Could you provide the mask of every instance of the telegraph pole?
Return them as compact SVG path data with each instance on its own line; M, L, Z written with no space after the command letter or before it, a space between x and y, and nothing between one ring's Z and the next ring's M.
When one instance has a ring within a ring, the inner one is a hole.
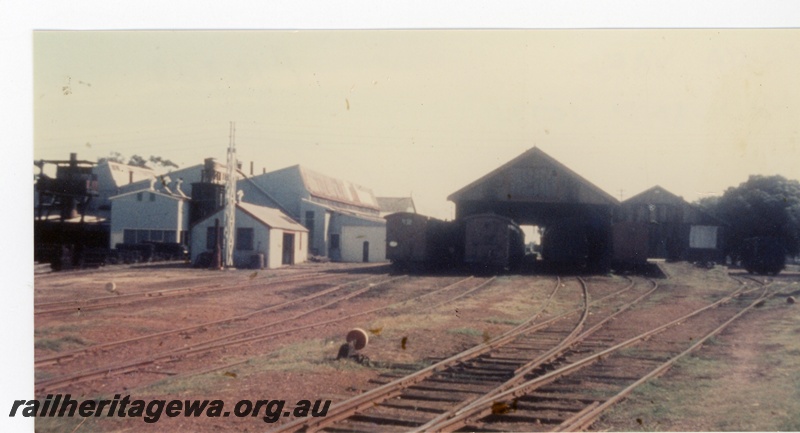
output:
M233 268L233 254L235 235L235 217L236 195L236 172L235 167L236 163L235 140L235 122L230 122L230 140L227 155L227 180L225 190L224 231L224 266L228 268Z

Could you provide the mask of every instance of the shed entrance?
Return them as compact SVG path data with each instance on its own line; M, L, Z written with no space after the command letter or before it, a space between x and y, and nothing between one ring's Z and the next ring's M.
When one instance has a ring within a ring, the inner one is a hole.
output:
M283 236L282 264L286 265L290 265L294 264L294 242L295 238L294 234L284 233Z
M534 147L449 196L448 199L456 204L456 219L483 213L492 213L509 218L519 225L537 226L543 228L542 246L549 242L549 255L560 260L591 262L604 261L610 253L610 228L614 209L620 204L616 199L542 151Z

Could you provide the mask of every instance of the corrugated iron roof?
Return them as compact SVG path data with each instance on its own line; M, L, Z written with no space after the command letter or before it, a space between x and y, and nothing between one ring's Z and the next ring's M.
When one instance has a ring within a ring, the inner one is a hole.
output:
M236 204L240 209L270 227L279 229L308 232L308 229L301 225L284 213L277 209L260 206L244 202L241 202Z
M377 197L376 199L382 213L388 213L405 212L416 213L414 202L412 197Z
M95 170L102 169L103 166L107 166L114 183L113 187L119 187L130 183L130 172L133 172L135 177L134 182L143 181L154 177L155 175L152 169L128 165L109 161L106 161L94 167ZM109 188L111 186L102 186L105 188Z
M381 210L378 204L371 189L343 180L334 178L314 171L299 165L296 167L299 169L304 185L311 195L325 199L377 210Z
M385 220L381 217L371 214L344 209L335 207L304 199L301 200L304 202L309 203L315 206L321 207L331 212L339 214L361 219L368 221L374 222L385 223Z

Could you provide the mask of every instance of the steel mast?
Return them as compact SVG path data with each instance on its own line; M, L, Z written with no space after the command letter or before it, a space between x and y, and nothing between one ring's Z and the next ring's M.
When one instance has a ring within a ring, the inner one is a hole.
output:
M225 189L225 198L224 227L223 231L224 235L223 251L224 257L224 267L233 268L233 255L235 235L235 218L236 196L236 166L235 135L235 122L230 122L230 140L227 155L227 179Z

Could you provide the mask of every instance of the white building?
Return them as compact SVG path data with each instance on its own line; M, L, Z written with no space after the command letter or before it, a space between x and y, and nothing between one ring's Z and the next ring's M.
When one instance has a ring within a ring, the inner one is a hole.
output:
M362 262L376 262L385 261L385 220L380 217L380 207L371 189L350 182L330 177L298 165L255 176L238 182L237 188L245 192L244 200L256 203L264 197L269 197L297 221L301 222L308 230L308 254L326 256L335 261Z
M242 202L238 202L236 206L235 219L234 266L238 268L247 268L252 266L256 257L263 255L266 268L276 268L286 265L302 263L307 260L308 229L307 229L279 210ZM191 229L191 252L193 264L201 253L213 252L216 241L215 225L219 224L220 234L224 228L224 208L197 222Z
M90 205L92 213L107 217L110 205L110 197L117 196L135 190L145 189L149 184L146 182L154 177L154 173L152 169L108 161L103 161L92 168L92 172L97 176L98 192L98 196L91 201ZM133 184L139 184L134 187Z
M110 197L111 207L110 242L109 248L115 248L117 243L131 244L149 241L173 243L177 242L188 244L189 216L189 199L183 195L169 193L149 188L137 191L133 191Z

